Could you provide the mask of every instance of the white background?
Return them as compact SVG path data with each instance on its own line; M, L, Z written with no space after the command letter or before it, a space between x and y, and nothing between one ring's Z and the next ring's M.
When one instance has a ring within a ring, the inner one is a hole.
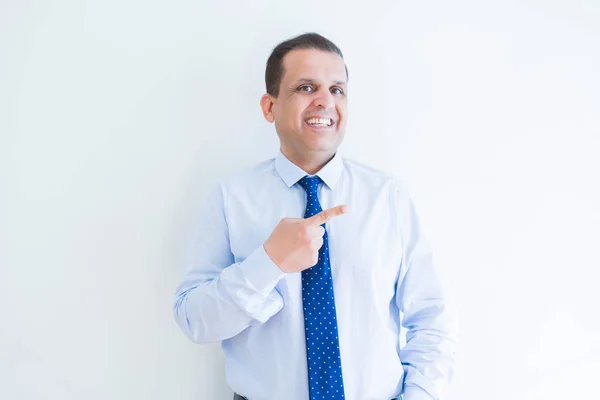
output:
M449 400L539 399L550 400L597 398L600 367L599 276L600 210L600 3L594 0L536 1L325 2L241 1L0 1L0 399L135 399L230 400L219 345L194 345L186 339L172 319L172 296L183 272L183 258L200 202L210 185L232 172L274 156L279 145L273 126L263 120L258 101L264 90L264 65L271 50L278 42L307 31L316 31L336 42L345 54L350 73L348 132L341 149L346 156L397 174L409 184L443 278L458 304L461 327L460 357Z

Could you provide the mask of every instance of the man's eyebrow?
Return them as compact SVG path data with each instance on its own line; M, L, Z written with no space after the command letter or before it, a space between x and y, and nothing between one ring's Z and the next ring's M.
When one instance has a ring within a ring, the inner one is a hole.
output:
M301 83L314 83L316 82L312 79L308 78L299 78L296 82L296 84ZM333 82L334 84L342 86L346 86L346 82L337 80Z

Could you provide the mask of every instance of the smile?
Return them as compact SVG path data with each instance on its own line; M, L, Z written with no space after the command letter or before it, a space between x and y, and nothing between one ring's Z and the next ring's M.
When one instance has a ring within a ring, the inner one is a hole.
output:
M314 117L306 120L305 121L307 124L313 127L329 127L333 125L333 120L329 118L320 118Z

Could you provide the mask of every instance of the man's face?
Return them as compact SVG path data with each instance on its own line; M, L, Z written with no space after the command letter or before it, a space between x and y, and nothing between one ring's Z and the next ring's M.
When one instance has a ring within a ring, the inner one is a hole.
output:
M347 93L345 65L341 57L334 53L311 49L290 50L283 58L284 73L277 98L265 95L261 101L267 120L274 123L284 151L295 157L310 158L332 156L344 138L347 115Z

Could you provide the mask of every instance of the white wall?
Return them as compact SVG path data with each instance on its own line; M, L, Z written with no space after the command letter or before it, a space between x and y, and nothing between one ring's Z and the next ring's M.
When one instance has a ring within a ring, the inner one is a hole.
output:
M274 155L278 144L273 127L263 120L257 103L264 90L264 65L273 45L294 35L314 29L333 40L344 50L350 73L350 120L343 150L347 156L396 173L409 183L445 280L460 307L461 331L460 360L449 400L594 398L600 365L600 336L598 278L600 229L600 121L600 4L594 0L553 1L355 2L253 2L43 1L1 1L0 11L0 399L229 399L219 345L198 346L188 342L172 320L172 294L181 277L184 254L200 201L209 185L229 173Z

